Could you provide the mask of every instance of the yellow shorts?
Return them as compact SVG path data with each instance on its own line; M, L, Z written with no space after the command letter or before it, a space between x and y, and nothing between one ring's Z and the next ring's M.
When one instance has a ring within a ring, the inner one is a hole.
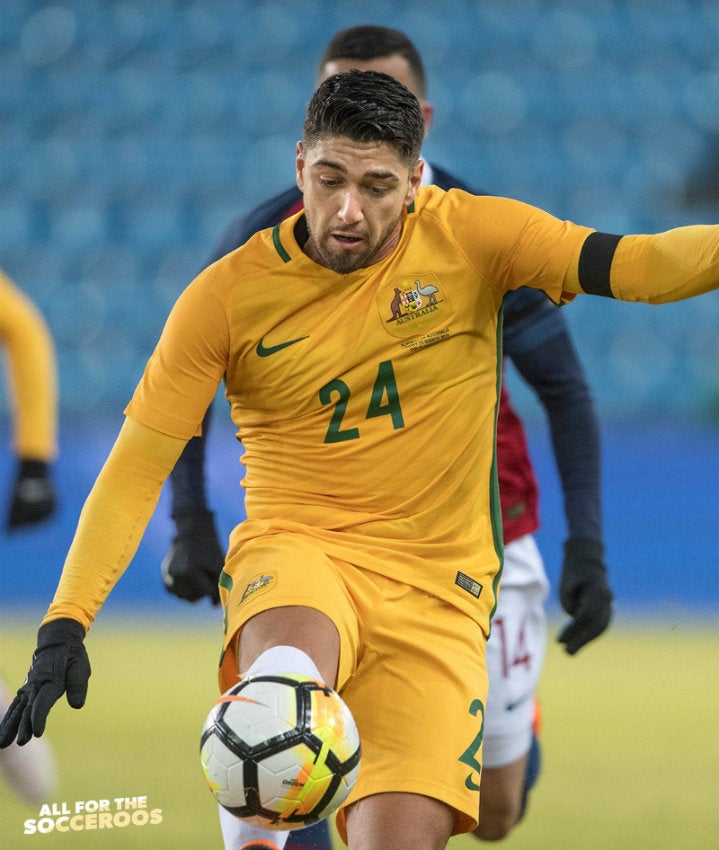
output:
M229 557L220 585L226 620L225 651L221 663L220 684L223 691L238 679L235 645L239 631L246 620L265 609L291 605L306 605L324 612L334 623L340 635L340 655L337 687L356 719L362 744L362 760L358 780L345 805L367 796L384 792L409 792L444 801L458 812L455 834L473 830L477 826L484 715L488 685L485 661L485 638L479 626L459 610L428 593L327 556L312 539L290 532L251 540ZM336 820L341 837L346 838L342 810Z

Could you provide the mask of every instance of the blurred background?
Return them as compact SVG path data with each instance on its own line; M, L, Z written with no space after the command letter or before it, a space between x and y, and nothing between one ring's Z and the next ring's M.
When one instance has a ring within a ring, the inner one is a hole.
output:
M61 403L60 455L56 467L61 510L44 526L0 536L0 619L21 626L29 659L35 627L52 594L81 506L122 422L122 414L177 295L202 267L230 219L292 183L295 146L321 49L338 29L373 22L403 29L424 55L436 118L424 154L482 191L519 198L555 214L609 232L651 232L689 223L716 223L719 192L719 4L714 0L443 0L362 0L281 0L11 1L0 12L0 265L40 307L54 335L59 359ZM719 292L662 308L579 297L566 313L587 371L602 422L607 561L617 599L617 628L647 621L666 637L689 622L708 624L714 648L719 594ZM165 493L136 557L105 607L122 617L132 609L136 621L219 627L215 608L181 603L162 589L158 567L173 532ZM542 529L537 536L555 585L566 528L543 413L528 390L510 369L509 388L526 423L542 492ZM210 438L208 486L223 535L242 517L239 452L220 397ZM9 492L11 471L8 394L0 386L0 497ZM17 676L27 663L4 658L0 668ZM688 846L667 831L667 847ZM717 695L716 674L706 684ZM554 594L549 609L559 616Z
M336 30L359 23L382 23L406 30L425 58L437 118L424 153L482 191L524 199L557 215L613 233L650 232L686 223L716 221L719 120L719 8L714 0L597 0L591 3L522 0L501 2L410 0L348 2L228 0L156 0L152 3L14 0L4 5L0 30L0 264L39 302L59 345L63 408L69 414L103 414L120 409L131 393L174 299L200 268L231 218L293 182L293 155L320 52ZM570 313L604 418L703 417L717 410L717 335L719 300L713 296L663 310L580 302Z
M122 414L176 296L203 266L230 219L293 182L293 153L321 50L336 30L361 23L381 23L406 30L425 58L436 119L424 153L483 191L520 198L564 217L610 232L652 232L687 223L716 221L719 180L719 7L714 0L598 0L590 4L544 0L466 1L394 0L390 10L384 2L248 2L244 0L121 2L15 0L4 6L0 26L0 264L37 303L51 327L58 349L61 400L61 515L45 527L0 540L3 599L47 597L85 495L121 423ZM604 429L607 542L621 600L652 606L657 598L719 607L719 544L714 533L719 515L719 293L661 308L580 297L566 312L591 383ZM509 387L527 422L543 489L543 544L551 575L557 564L564 527L541 408L510 369ZM210 491L224 533L240 516L238 452L220 400L212 440ZM156 568L171 532L161 505L131 571L111 599L142 597L164 604ZM27 581L28 565L37 563L38 548L53 575L41 583ZM8 410L0 388L0 451L8 451ZM678 568L691 577L677 593L673 578ZM1 454L0 477L11 474Z

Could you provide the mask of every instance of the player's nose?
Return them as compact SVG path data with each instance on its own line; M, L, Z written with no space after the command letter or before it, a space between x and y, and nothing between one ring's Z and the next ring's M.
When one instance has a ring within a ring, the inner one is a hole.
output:
M355 189L349 188L343 194L339 211L338 216L344 223L351 224L355 223L363 219L363 214L360 195Z

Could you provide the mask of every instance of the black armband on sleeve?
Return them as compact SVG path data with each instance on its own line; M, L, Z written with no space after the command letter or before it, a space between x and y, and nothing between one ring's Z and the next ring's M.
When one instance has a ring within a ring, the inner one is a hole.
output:
M578 269L579 282L585 293L614 298L610 285L610 271L613 258L617 245L623 236L597 232L593 232L585 240L580 255Z

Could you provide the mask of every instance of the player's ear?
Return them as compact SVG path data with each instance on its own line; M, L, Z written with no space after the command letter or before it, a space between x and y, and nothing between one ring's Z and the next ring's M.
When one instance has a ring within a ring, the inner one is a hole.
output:
M408 187L404 202L405 206L409 207L416 197L417 192L421 185L422 176L424 165L424 160L418 159L410 175Z
M304 170L305 164L303 143L301 140L296 143L296 182L299 189L303 192L304 190Z
M430 128L432 124L434 115L434 108L432 104L426 101L420 101L425 127L425 138L428 136Z

